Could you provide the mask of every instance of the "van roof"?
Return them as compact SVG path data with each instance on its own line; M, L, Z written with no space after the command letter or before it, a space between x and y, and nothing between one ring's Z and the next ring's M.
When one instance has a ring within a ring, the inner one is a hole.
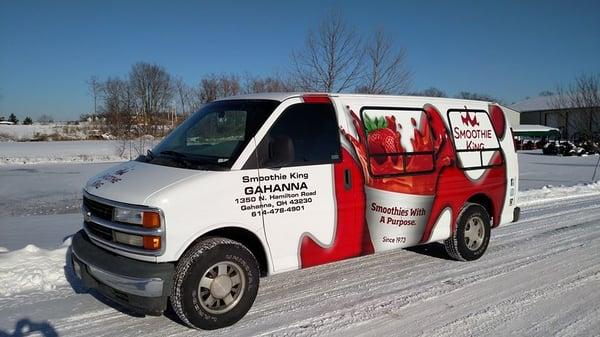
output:
M280 102L290 98L299 97L305 95L313 95L317 94L328 95L332 97L347 98L357 98L361 97L368 98L400 98L415 101L421 101L425 100L429 102L443 101L446 102L450 101L456 104L466 104L470 102L487 103L493 103L488 101L481 101L461 99L452 98L434 97L412 96L390 95L351 94L341 93L331 93L299 92L276 92L272 93L258 93L232 96L220 99L218 100L247 99L259 99L280 101Z

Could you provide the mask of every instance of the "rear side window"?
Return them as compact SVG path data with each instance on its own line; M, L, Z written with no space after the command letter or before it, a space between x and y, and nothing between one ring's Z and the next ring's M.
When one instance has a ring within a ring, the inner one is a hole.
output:
M260 143L258 151L258 159L261 167L281 167L324 164L337 162L340 158L340 136L334 108L331 104L309 104L304 103L291 106L283 112Z
M481 110L448 110L448 117L451 129L452 137L457 154L459 167L466 169L480 169L503 165L503 160L500 145L487 111Z

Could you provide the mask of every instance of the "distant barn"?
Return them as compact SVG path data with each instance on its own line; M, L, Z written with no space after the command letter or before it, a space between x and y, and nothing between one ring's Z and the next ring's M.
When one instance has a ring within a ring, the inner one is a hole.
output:
M528 125L542 125L559 129L563 137L569 139L587 138L592 137L596 139L600 136L600 106L588 107L577 107L573 105L569 99L562 99L556 96L541 96L524 100L511 105L510 108L520 112L520 123Z

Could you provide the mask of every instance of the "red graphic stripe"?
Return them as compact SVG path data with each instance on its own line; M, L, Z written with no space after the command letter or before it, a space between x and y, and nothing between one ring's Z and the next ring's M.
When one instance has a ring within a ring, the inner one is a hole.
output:
M326 249L309 237L303 237L300 249L301 267L303 268L372 253L373 249L366 224L365 217L365 204L364 181L360 167L346 149L342 148L342 161L334 165L335 189L337 208L337 219L335 237L331 246ZM345 170L349 170L351 178L351 187L348 191L345 186Z

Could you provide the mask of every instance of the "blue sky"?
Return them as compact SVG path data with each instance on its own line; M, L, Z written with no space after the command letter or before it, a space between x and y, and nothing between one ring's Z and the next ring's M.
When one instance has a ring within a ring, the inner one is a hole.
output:
M196 84L204 74L225 72L263 74L286 70L291 49L302 47L308 28L316 26L331 8L340 8L346 20L365 36L380 26L395 39L396 44L406 49L409 67L414 73L413 86L415 90L436 86L452 95L463 90L487 93L510 103L555 87L559 83L567 83L581 73L600 72L600 1L377 1L108 1L16 1L0 0L0 115L16 114L21 120L27 115L35 118L43 113L51 114L56 119L73 119L93 108L85 82L92 74L102 77L126 74L134 62L141 61L158 63L190 84Z

